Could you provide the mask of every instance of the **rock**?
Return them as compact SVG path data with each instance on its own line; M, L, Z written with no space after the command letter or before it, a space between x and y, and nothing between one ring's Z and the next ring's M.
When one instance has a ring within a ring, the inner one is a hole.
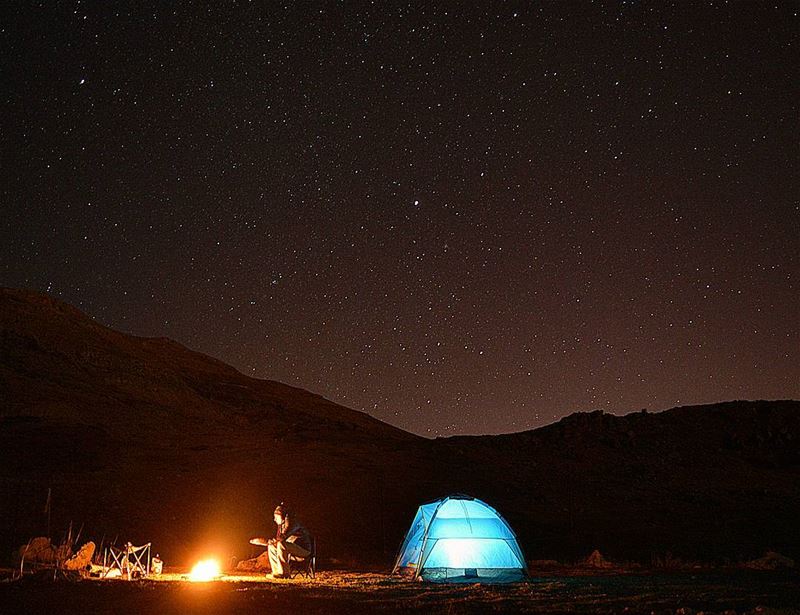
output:
M43 564L53 564L67 560L72 555L72 551L69 545L53 545L48 537L37 537L32 539L28 544L21 545L16 553L17 559L24 559L25 562Z
M237 570L244 571L268 571L272 569L269 561L268 552L265 552L258 556L258 557L238 562L237 566Z
M763 557L745 563L744 566L748 568L762 570L775 570L781 568L795 568L795 561L774 551L767 551Z
M50 563L54 562L56 558L56 551L49 538L45 537L34 537L27 545L21 545L18 551L19 558L23 559L27 562Z
M613 565L604 558L602 554L598 550L594 550L582 563L586 566L593 568L611 568Z
M63 567L67 570L85 570L91 563L96 547L94 542L90 541L81 546L81 548L70 558L64 562Z

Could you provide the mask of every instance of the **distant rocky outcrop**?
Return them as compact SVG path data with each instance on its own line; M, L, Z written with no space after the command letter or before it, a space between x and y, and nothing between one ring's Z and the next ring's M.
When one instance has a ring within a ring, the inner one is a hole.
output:
M795 561L790 558L773 551L767 551L764 556L750 561L745 564L745 567L758 570L774 570L782 568L795 568Z

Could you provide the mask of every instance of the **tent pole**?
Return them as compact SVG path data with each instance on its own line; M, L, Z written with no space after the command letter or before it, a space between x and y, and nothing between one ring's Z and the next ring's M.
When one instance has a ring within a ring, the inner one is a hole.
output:
M423 534L422 546L420 553L414 578L416 581L421 575L422 561L428 539L429 530L433 523L441 506L450 499L449 496L442 499L439 503L431 516L430 522L426 526L424 536Z

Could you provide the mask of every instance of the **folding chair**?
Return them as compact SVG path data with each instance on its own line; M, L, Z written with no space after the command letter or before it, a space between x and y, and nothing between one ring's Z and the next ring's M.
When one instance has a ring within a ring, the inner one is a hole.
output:
M316 567L316 539L312 536L310 539L310 545L311 549L309 555L301 557L290 554L288 558L289 567L288 574L289 578L293 578L297 576L302 575L310 579L315 579Z
M111 545L106 552L105 561L110 555L110 562L105 577L112 569L118 569L121 575L129 580L147 577L150 572L150 558L151 542L141 546L135 546L128 542L123 549Z

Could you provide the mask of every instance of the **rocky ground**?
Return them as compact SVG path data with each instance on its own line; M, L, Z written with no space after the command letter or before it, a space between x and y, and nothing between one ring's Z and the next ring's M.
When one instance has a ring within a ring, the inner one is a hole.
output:
M800 578L796 572L718 570L712 571L670 573L646 572L623 574L615 572L552 576L534 576L526 583L503 586L471 585L464 586L423 584L382 574L322 571L314 581L268 581L258 577L231 577L211 583L194 583L180 579L182 575L166 575L165 580L136 582L114 581L54 582L31 578L21 581L0 583L0 613L54 614L59 613L157 613L161 614L254 613L335 613L408 612L460 614L485 613L656 613L660 614L733 613L800 613Z

